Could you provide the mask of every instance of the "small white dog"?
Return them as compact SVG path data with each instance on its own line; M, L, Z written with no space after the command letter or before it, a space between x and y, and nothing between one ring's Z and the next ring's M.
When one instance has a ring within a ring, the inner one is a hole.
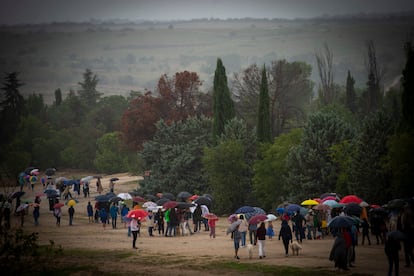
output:
M248 244L247 246L248 256L249 254L249 259L252 259L253 257L253 246L252 244Z
M291 252L292 250L292 255L297 255L297 256L299 255L299 251L302 250L302 246L296 241L294 241L290 244Z

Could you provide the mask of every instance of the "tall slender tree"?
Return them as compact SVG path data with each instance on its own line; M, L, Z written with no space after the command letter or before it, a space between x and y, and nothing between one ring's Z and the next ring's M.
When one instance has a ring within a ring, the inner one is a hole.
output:
M78 94L81 100L87 105L95 105L96 103L99 99L102 94L96 90L96 86L97 86L99 80L97 76L93 74L91 70L87 68L83 75L83 82L78 82L82 89L78 90Z
M268 89L267 75L265 66L263 66L259 98L258 112L257 125L257 138L258 142L267 143L271 143L271 131L270 116L269 105L270 103Z
M368 57L367 61L368 79L367 83L366 102L366 108L368 112L374 112L380 107L382 102L381 85L381 81L383 74L383 72L380 67L377 61L376 52L374 42L371 40L367 42L367 53Z
M405 45L406 60L406 64L404 69L402 73L402 84L403 88L402 97L402 107L403 119L406 124L412 129L414 129L414 47L411 41L407 41Z
M231 96L227 83L227 78L225 68L220 58L218 58L214 77L213 94L213 136L215 139L223 133L225 124L235 116L234 103Z
M346 83L346 107L353 113L357 112L356 111L356 96L355 89L354 84L355 86L355 81L353 77L352 77L350 72L348 69L348 73Z

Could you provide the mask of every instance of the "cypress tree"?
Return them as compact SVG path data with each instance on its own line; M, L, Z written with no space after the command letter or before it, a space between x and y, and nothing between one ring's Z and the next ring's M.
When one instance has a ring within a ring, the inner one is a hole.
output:
M346 105L349 110L353 113L357 112L356 111L356 95L354 85L355 85L355 81L353 77L351 75L349 70L348 73L346 83Z
M215 140L218 137L223 133L225 124L235 116L234 104L231 98L230 92L227 83L227 78L226 74L225 69L220 58L218 58L214 77L213 96L213 136Z
M402 80L403 91L402 92L402 110L404 122L412 129L414 129L414 50L413 46L411 42L406 42L405 48L406 56L406 64L402 74L403 75Z
M259 103L258 110L257 133L257 138L258 142L271 143L271 131L270 124L269 97L266 70L265 66L263 66L261 82L260 86Z

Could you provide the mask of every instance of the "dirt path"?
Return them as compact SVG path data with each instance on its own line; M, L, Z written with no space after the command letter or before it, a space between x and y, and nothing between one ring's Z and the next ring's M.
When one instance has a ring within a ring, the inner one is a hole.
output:
M74 226L68 226L68 220L67 205L62 208L63 217L60 228L55 225L55 219L48 208L47 198L42 197L39 225L35 226L31 215L32 209L29 210L29 214L26 219L24 228L28 231L38 232L40 243L48 244L50 239L64 248L80 248L133 251L131 238L127 236L127 230L120 222L118 217L118 228L113 230L110 224L104 230L101 224L89 223L86 212L86 205L89 200L94 204L94 198L97 194L95 184L91 181L91 193L90 198L84 198L82 194L78 198L79 202L75 207ZM190 236L165 237L156 233L154 237L149 237L147 230L144 223L138 242L137 255L144 255L170 254L191 260L224 260L233 261L234 252L232 240L225 232L228 225L227 218L220 218L216 229L217 237L213 239L209 238L208 232L202 231ZM282 243L275 238L266 240L266 258L258 259L258 248L254 246L254 259L248 259L248 251L243 247L240 251L240 262L252 263L257 262L274 265L282 265L298 267L304 267L333 270L333 263L328 260L330 249L333 243L333 239L329 237L322 240L304 240L301 255L285 257ZM356 267L352 268L350 273L362 273L374 275L386 275L387 269L387 262L382 245L361 246L356 247ZM127 174L118 174L103 177L102 182L104 189L104 193L108 192L109 178L118 177L115 187L115 193L128 192L136 188L138 178ZM403 256L401 252L400 275L409 275L414 273L414 268L404 268ZM36 192L43 191L39 183L34 192L25 189L26 193L22 198L33 199ZM275 221L275 233L279 232L280 222ZM12 223L16 227L20 221L14 217ZM162 267L157 275L162 275Z

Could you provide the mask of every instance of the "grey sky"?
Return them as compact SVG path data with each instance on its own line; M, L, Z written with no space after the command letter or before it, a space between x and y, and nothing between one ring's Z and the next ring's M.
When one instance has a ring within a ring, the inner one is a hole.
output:
M92 18L99 19L112 19L117 18L135 20L145 19L150 20L169 20L203 18L208 18L212 17L221 19L250 17L261 18L302 18L319 16L325 14L334 15L364 12L369 13L376 12L401 11L414 10L414 1L410 0L0 0L0 24L10 24L73 21L87 21Z

